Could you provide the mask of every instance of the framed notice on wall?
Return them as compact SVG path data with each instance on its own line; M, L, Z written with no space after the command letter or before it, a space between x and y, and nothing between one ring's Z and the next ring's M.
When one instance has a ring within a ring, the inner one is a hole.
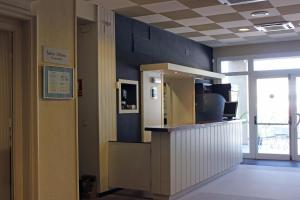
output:
M44 66L43 73L43 98L48 99L72 99L73 97L74 77L73 72L73 68L67 67Z

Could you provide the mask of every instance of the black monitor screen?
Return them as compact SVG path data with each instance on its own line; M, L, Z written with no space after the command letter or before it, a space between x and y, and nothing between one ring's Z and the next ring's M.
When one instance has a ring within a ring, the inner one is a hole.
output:
M226 117L236 117L236 113L238 104L238 102L226 102L225 104L223 116Z

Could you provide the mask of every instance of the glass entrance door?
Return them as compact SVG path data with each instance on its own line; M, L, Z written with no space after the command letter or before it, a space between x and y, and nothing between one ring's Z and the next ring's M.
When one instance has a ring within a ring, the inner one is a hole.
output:
M275 78L260 78L256 79L256 92L257 96L256 100L257 110L255 118L255 122L257 134L256 143L256 157L260 159L277 159L288 160L290 157L290 117L289 110L290 106L289 91L289 77L277 77Z
M291 80L291 93L295 95L291 95L291 115L292 119L291 134L292 141L291 143L291 147L292 159L300 161L300 125L299 127L300 121L300 77L293 77L292 75Z

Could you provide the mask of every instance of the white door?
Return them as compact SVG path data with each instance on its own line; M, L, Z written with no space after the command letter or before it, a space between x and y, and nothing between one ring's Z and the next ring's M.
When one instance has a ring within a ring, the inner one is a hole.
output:
M3 31L0 30L0 200L11 200L11 132L12 102L12 67L13 63L12 58L12 48L13 42L12 33Z
M300 76L291 76L291 102L291 118L292 122L291 127L291 155L293 160L297 160L300 161L300 125L299 127L300 121Z
M263 159L295 160L300 160L300 126L299 128L300 120L300 76L296 76L286 75L287 76L256 78L256 114L255 121L257 133L256 148L257 146L256 158Z
M256 137L256 158L263 159L267 159L288 160L290 159L291 143L291 134L290 105L290 82L288 76L284 76L280 77L272 77L256 78L256 114L255 118L256 132L257 130Z

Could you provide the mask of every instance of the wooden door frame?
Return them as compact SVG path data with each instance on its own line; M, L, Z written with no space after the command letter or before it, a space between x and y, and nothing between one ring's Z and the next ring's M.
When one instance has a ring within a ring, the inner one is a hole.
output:
M34 36L35 31L34 27L35 21L33 17L31 20L26 19L26 21L0 16L0 30L11 32L13 33L13 105L13 116L12 147L12 167L11 171L12 175L12 200L17 200L36 199L37 195L37 154L37 101L38 97L37 88L37 70L36 66L37 61L33 59L35 54Z

